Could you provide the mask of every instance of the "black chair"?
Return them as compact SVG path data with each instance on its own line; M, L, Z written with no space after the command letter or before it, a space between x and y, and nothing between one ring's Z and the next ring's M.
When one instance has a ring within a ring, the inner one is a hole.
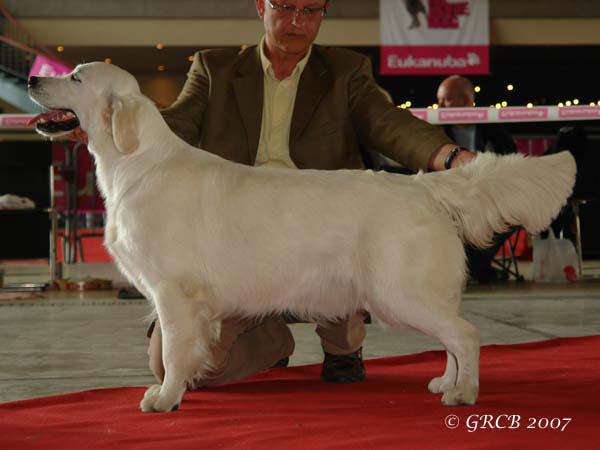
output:
M0 146L0 195L11 194L29 198L35 202L36 206L34 210L0 210L0 260L19 260L50 259L51 218L49 212L51 201L50 170L52 162L52 150L51 143L46 141L1 141Z

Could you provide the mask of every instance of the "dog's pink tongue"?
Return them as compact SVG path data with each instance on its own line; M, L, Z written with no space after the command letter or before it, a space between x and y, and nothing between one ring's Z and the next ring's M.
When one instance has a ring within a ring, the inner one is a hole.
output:
M28 122L28 125L37 124L35 123L41 122L45 122L58 120L63 114L64 116L64 111L60 110L52 110L47 112L39 114L33 118Z

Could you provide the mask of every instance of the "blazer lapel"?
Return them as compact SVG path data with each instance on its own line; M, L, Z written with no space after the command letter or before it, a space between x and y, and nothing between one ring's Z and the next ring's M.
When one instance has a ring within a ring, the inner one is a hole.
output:
M330 88L330 79L326 68L319 56L317 47L313 47L313 50L306 67L302 74L298 88L298 93L296 97L290 132L290 149L292 149L296 141L302 134L309 124L322 98Z
M264 91L264 77L260 61L260 57L258 51L258 47L247 50L249 53L239 68L237 76L232 81L233 87L243 123L246 131L249 159L251 165L254 165L256 157L260 136L262 119Z

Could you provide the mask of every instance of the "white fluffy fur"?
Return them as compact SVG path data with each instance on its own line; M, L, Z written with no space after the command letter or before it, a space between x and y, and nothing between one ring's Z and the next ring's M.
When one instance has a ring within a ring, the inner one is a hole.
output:
M257 316L286 311L323 320L345 317L363 307L393 328L405 324L440 339L447 349L448 360L445 374L430 381L430 391L443 394L444 405L473 404L478 394L478 330L459 316L459 306L465 275L463 240L484 246L494 231L503 231L507 225L522 225L534 233L546 227L568 198L575 179L575 162L568 152L541 158L480 154L471 164L446 172L405 176L367 171L329 171L256 168L235 164L187 144L172 133L151 101L140 94L135 78L120 69L98 62L75 68L80 84L67 77L41 80L29 94L44 107L73 109L89 136L89 148L96 158L98 180L107 205L106 245L127 277L154 303L163 331L165 378L163 385L150 387L140 405L143 411L168 411L179 405L188 382L205 374L212 364L210 348L217 336L219 319L234 314Z

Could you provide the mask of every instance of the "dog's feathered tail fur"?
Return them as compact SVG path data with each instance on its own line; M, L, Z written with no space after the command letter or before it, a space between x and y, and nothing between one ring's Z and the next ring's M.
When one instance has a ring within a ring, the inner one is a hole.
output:
M472 162L454 170L424 175L417 175L417 181L428 187L431 194L453 219L464 241L479 247L488 246L494 232L501 232L513 225L523 226L529 232L536 233L545 229L559 212L572 191L576 174L576 163L570 152L565 151L549 156L530 158L517 154L506 156L501 156L490 153L482 153Z

